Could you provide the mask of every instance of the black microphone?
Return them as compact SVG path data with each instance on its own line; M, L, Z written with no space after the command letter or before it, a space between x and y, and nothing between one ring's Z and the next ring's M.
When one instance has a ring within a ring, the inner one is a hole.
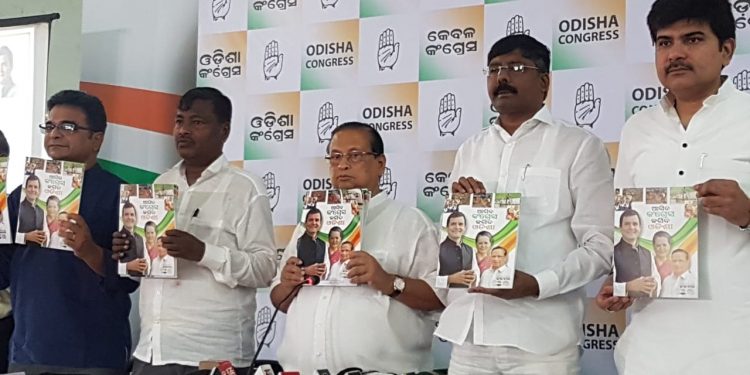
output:
M289 298L296 294L299 289L305 285L316 285L320 282L320 278L317 276L307 276L302 283L296 285L293 289L279 304L279 306L283 305ZM251 361L251 365L248 369L247 375L253 375L257 369L258 365L257 360L260 353L269 333L270 333L271 329L267 329L262 338ZM273 323L280 308L276 307L273 313L269 322L269 328ZM315 282L312 284L309 282Z

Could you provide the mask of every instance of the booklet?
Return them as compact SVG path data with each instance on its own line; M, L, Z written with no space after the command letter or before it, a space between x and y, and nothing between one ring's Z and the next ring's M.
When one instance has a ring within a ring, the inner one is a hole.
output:
M168 254L162 243L162 239L166 231L175 228L175 208L178 197L178 189L176 185L168 184L122 184L120 191L120 232L126 235L131 245L120 260L118 272L121 276L128 276L158 278L177 278L177 264L176 259Z
M647 187L643 188L616 188L614 222L615 227L614 266L614 296L620 296L698 299L698 272L699 268L698 239L697 195L692 187Z
M49 248L72 251L64 242L65 234L60 223L68 220L69 213L78 214L84 174L84 164L80 163L31 157L27 157L25 165L25 176L19 206L16 243L36 244Z
M436 279L436 288L464 288L480 286L487 288L509 289L513 287L521 197L521 193L497 193L477 194L453 193L445 202L444 211L441 217L441 226L444 237L440 245L438 277Z
M8 157L0 157L0 244L8 244L12 242L11 237L10 224L7 200L8 197L6 189L7 187L6 183L7 179Z
M361 224L366 203L370 200L370 192L365 189L343 189L339 190L317 190L307 192L303 197L304 207L301 215L300 224L305 230L297 239L297 257L301 259L306 276L317 277L321 280L318 285L327 286L354 286L347 276L347 266L352 252L361 250L362 236Z

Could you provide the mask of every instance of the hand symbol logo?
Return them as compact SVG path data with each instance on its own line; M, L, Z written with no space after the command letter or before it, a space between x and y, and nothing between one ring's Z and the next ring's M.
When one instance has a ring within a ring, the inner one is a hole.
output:
M395 37L392 29L388 28L379 35L379 44L377 56L379 69L382 71L386 68L392 69L398 60L400 48L400 43L395 42Z
M594 94L594 88L592 84L587 82L579 87L576 92L576 102L574 111L576 124L580 127L584 127L593 128L594 123L596 122L600 114L601 105L601 98L596 98Z
M448 134L455 135L456 130L460 127L462 108L456 106L456 99L454 93L448 93L440 99L438 123L439 131L441 137Z
M317 132L318 134L319 143L322 143L327 140L331 140L331 134L338 125L338 116L334 116L333 105L331 102L326 102L321 107L319 111L319 116Z
M282 70L283 64L283 59L284 55L279 53L278 41L273 40L265 46L263 69L265 80L269 80L271 78L277 79Z

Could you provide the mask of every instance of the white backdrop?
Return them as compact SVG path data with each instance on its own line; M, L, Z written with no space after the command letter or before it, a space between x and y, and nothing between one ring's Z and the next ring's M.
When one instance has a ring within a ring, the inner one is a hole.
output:
M323 155L330 132L337 124L354 119L366 122L379 129L385 140L388 170L381 183L392 198L417 206L437 221L456 148L467 138L493 121L482 73L488 48L498 39L512 33L528 33L543 42L552 50L552 91L548 101L554 115L592 131L606 142L614 158L621 128L630 115L657 102L665 92L656 79L653 63L653 50L645 20L652 0L249 0L200 0L197 69L197 84L217 87L229 95L234 102L233 130L225 151L229 158L265 179L272 201L279 248L284 246L296 221L303 190L331 187ZM624 329L624 316L589 308L582 330L584 374L614 374L611 350ZM733 1L738 19L738 56L726 72L742 82L747 80L750 48L745 0ZM447 367L450 346L435 340L436 369ZM260 357L274 358L284 319L275 324L271 343ZM259 328L272 311L265 293L259 294ZM601 282L588 286L589 297L594 295Z

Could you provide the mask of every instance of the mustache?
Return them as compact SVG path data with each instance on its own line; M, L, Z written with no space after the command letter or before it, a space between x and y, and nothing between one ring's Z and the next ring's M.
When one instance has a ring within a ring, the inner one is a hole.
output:
M495 96L499 94L502 91L506 91L515 94L517 94L517 89L514 87L504 82L503 82L495 89L494 94Z
M682 60L676 60L668 65L666 69L667 74L668 73L675 70L682 69L687 69L692 70L692 67L688 64Z

